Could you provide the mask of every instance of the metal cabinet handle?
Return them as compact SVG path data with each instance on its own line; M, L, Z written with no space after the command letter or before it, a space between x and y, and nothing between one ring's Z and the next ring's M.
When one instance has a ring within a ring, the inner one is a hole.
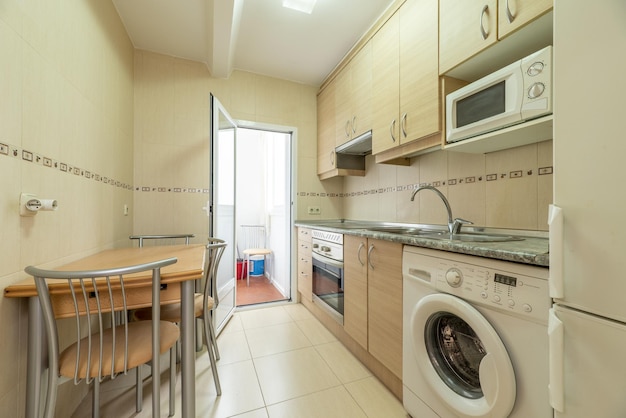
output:
M357 252L357 258L361 266L363 266L366 264L362 262L361 257L361 251L363 247L364 249L364 244L362 241L359 245Z
M402 133L405 139L408 135L406 129L407 113L403 113L400 125Z
M344 130L347 139L348 138L349 140L350 136L350 120L347 120L345 125Z
M485 31L484 27L483 22L484 15L488 13L488 9L489 9L488 5L484 5L484 6L481 12L479 24L480 28L481 34L484 40L486 40L489 34L489 33Z
M396 119L395 119L391 122L390 127L390 133L392 140L395 144L396 141L396 137L395 139L394 133L396 121Z
M355 134L357 129L356 126L356 115L354 115L352 121L352 134Z
M506 0L506 6L505 8L508 21L511 23L514 21L515 17L512 13L510 8L509 5L509 0Z
M374 267L372 263L372 259L371 254L374 249L374 245L372 244L370 244L368 251L368 264L373 271Z
M331 166L333 166L334 168L335 162L335 152L333 149L330 153L330 162Z

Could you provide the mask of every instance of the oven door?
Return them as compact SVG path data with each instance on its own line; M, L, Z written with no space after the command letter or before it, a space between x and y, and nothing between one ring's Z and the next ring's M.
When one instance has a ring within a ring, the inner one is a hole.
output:
M343 262L330 259L314 252L312 255L313 260L312 277L312 286L314 302L329 313L337 322L343 324L344 303L343 288Z

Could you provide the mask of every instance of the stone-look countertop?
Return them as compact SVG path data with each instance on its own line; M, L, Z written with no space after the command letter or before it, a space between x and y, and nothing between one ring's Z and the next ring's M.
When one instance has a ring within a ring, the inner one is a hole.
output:
M484 257L545 267L549 267L549 242L547 237L535 236L531 234L527 237L521 230L519 235L507 230L506 235L515 235L523 238L522 240L498 242L468 242L452 240L442 240L423 237L416 235L406 235L372 230L367 228L378 228L381 224L390 225L387 223L359 221L329 220L327 221L296 221L295 226L328 231L396 242L408 245ZM424 224L416 227L424 227Z

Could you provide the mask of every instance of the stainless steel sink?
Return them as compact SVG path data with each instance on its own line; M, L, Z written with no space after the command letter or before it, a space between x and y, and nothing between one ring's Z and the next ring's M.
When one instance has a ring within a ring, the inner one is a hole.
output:
M427 231L422 229L414 227L390 226L383 226L379 227L371 227L366 229L371 231L389 233L395 234L410 235L414 235L419 234L423 231ZM437 232L430 230L428 232L432 233Z
M361 230L424 238L438 240L456 241L465 242L498 242L517 241L524 240L524 237L505 234L491 233L487 231L473 231L469 228L465 228L460 233L452 234L447 231L444 227L440 227L423 224L382 224L374 225L367 223L350 221L350 222L325 223L324 226L344 229Z
M501 242L522 240L524 238L507 235L500 235L479 233L465 232L454 234L452 234L446 231L442 231L412 227L396 226L382 226L366 228L371 231L402 235L415 236L431 239L470 242Z
M445 232L440 232L438 233L420 234L420 237L440 240L444 240L468 242L496 242L519 241L524 239L524 238L506 235L492 235L476 233L462 233L452 234Z

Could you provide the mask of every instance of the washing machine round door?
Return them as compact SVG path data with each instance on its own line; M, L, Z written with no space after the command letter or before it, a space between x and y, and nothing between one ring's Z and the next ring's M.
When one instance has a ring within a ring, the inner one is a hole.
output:
M461 417L504 417L509 415L515 403L516 388L514 371L505 346L492 326L479 311L463 300L451 295L443 294L434 294L423 297L415 307L410 322L413 338L412 342L417 364L425 380L431 388L449 408Z

